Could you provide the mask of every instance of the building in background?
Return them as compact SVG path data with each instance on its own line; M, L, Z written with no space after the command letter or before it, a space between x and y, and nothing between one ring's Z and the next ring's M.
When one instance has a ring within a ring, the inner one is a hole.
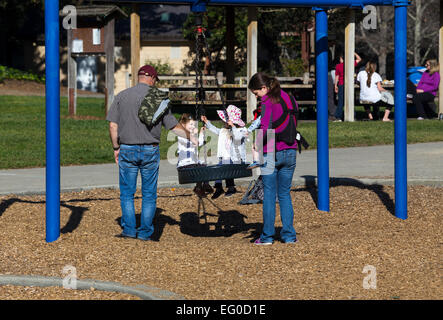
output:
M188 54L191 43L183 38L182 27L190 11L189 6L176 6L156 4L144 4L139 6L140 22L140 40L141 44L140 65L144 65L147 61L159 63L167 63L171 68L172 73L181 74L185 64L189 62ZM130 19L116 20L115 31L115 95L130 86L131 72L130 31ZM78 89L99 92L104 92L105 76L105 57L96 56L78 61L78 74L77 79ZM30 38L23 42L23 54L16 55L21 59L17 63L21 69L44 73L45 67L45 52L44 33L40 33L34 41ZM62 85L67 86L67 47L66 32L61 28L60 78Z

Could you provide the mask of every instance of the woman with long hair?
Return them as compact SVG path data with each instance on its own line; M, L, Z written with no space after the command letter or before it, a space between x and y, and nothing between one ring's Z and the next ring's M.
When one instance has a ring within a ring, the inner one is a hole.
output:
M289 121L294 121L290 115L275 131L275 137L263 139L266 134L268 129L273 129L272 121L276 122L283 115L286 108L293 109L297 108L296 103L285 91L281 90L279 82L276 78L268 76L262 73L257 73L251 77L247 88L252 91L261 102L261 120L260 129L257 136L257 141L262 141L262 148L264 163L261 167L261 173L264 186L263 213L263 230L260 236L254 243L257 245L271 245L274 239L275 231L276 201L276 197L278 197L280 210L280 215L283 226L280 233L281 240L285 243L296 243L296 233L293 225L294 221L294 213L290 191L293 175L296 165L297 140L289 141L293 138L286 139L280 135L288 136L285 129L290 125Z
M357 80L360 84L360 101L363 102L370 103L370 105L364 105L365 111L367 112L369 120L373 120L374 118L378 118L379 107L384 105L386 107L384 115L382 121L390 122L389 115L393 106L394 102L392 94L386 90L381 86L382 80L381 76L376 72L377 65L375 62L369 61L366 65L365 70L360 71L357 76ZM374 115L372 115L370 107L372 105L374 113Z
M435 107L434 100L439 88L440 79L439 66L437 60L432 59L427 61L425 65L426 69L421 78L417 86L416 91L413 95L413 102L416 108L418 116L418 120L428 119L427 113L435 117L436 112L431 107Z

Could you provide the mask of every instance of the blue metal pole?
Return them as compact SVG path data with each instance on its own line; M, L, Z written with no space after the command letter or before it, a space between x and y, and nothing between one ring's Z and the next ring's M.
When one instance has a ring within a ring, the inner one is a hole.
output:
M227 5L246 6L250 5L255 6L281 6L300 7L304 6L310 7L314 6L325 7L346 7L353 6L362 7L365 5L376 5L374 6L393 5L394 0L114 0L113 3L125 3L129 2L148 3L178 4L188 4L193 5L197 4L218 5ZM95 0L95 2L109 2L109 0Z
M201 12L205 12L206 10L206 2L208 1L200 0L194 0L194 1L191 5L191 11L195 13Z
M60 78L59 74L60 70L59 55L59 4L58 0L45 0L45 53L46 75L46 241L51 242L57 240L60 234L60 95Z
M395 11L395 79L395 91L394 95L395 101L395 216L401 219L407 219L407 116L406 101L407 57L407 9L408 1L404 0L400 0L396 2Z
M393 1L391 0L209 0L208 3L211 4L220 4L224 5L229 4L242 5L255 5L259 6L263 5L272 6L319 6L319 7L358 6L362 7L365 5L391 5Z
M329 163L328 128L328 19L326 9L318 8L314 8L316 13L316 26L316 42L315 46L316 50L316 88L317 110L317 162L318 184L318 209L324 211L329 212Z

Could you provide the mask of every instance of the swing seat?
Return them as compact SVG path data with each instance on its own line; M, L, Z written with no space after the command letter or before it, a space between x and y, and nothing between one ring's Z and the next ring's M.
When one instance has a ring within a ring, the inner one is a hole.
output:
M191 168L178 168L178 176L179 184L187 184L201 182L215 181L217 180L234 179L252 176L252 170L247 169L249 164L245 163L246 164L220 164L208 166L204 166Z

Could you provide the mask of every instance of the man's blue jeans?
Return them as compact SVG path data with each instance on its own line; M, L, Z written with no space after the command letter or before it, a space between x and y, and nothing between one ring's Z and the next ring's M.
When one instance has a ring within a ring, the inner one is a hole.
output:
M292 180L296 164L296 149L287 149L273 153L269 153L264 155L265 164L261 171L264 187L263 214L263 231L260 237L261 242L272 242L275 232L276 202L276 196L278 196L280 211L280 215L282 223L282 229L280 233L281 240L284 242L292 242L296 241L296 233L293 225L294 221L294 213L290 191L292 184Z
M119 160L119 176L120 198L122 214L121 225L123 229L122 234L128 236L146 240L150 238L154 231L153 220L156 211L157 187L160 159L160 152L158 146L146 145L126 145L122 144L120 147ZM137 177L139 170L141 174L142 188L142 203L140 225L138 231L136 228L136 223L134 201L134 195L136 191L137 183Z
M337 98L338 98L337 107L335 114L335 118L340 119L344 118L343 117L344 101L344 85L338 85L338 89Z

